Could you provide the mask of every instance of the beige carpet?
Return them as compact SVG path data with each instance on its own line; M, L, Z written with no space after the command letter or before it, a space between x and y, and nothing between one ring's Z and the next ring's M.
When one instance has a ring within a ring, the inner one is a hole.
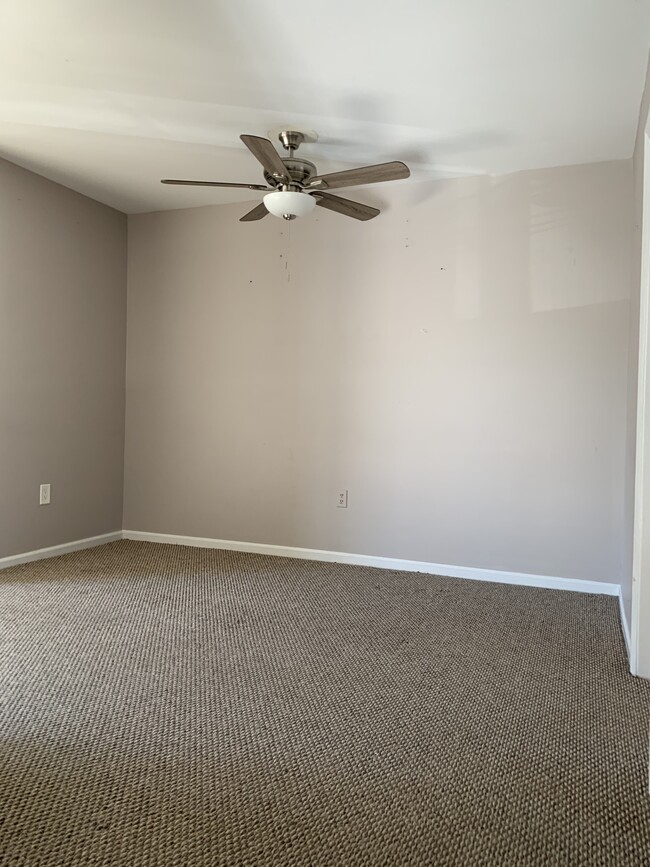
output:
M0 572L0 864L15 867L82 865L139 865L173 867L200 865L547 865L650 865L650 801L646 798L649 686L627 674L616 599L310 562L132 542L121 542Z

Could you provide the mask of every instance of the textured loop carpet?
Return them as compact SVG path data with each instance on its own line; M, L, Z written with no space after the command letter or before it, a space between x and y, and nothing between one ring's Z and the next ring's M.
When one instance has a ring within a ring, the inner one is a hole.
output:
M337 565L124 541L0 572L0 864L14 867L82 865L189 867L196 865L463 865L608 865L650 865L650 800L646 797L649 685L627 674L616 599Z

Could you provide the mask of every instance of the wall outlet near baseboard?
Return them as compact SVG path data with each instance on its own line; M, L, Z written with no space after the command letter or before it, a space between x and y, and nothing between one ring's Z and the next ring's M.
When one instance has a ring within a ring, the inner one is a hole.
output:
M39 502L41 506L42 505L50 504L51 498L51 486L48 482L47 484L40 484L40 498Z
M337 508L348 508L348 489L343 489L338 492L337 497Z

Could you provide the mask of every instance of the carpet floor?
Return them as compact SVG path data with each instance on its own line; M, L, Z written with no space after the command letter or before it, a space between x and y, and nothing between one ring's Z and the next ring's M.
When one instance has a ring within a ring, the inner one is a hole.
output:
M650 801L647 797L650 684L628 675L615 598L228 552L124 541L0 572L0 864L4 867L262 865L463 865L596 865L650 865Z

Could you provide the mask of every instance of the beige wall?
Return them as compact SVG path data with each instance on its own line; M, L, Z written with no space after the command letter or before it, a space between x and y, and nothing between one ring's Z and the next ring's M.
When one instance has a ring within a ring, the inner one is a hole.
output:
M238 223L246 204L130 216L129 252L125 528L409 558L450 564L618 582L625 554L623 518L629 316L632 165L626 161L392 188L391 207L375 221L363 225L320 209L311 217L288 224L270 217L257 224ZM335 508L339 486L350 489L349 510ZM372 201L373 190L358 191L358 199Z
M0 558L122 528L125 330L126 216L7 162L0 160ZM39 506L39 484L51 483L51 505Z

